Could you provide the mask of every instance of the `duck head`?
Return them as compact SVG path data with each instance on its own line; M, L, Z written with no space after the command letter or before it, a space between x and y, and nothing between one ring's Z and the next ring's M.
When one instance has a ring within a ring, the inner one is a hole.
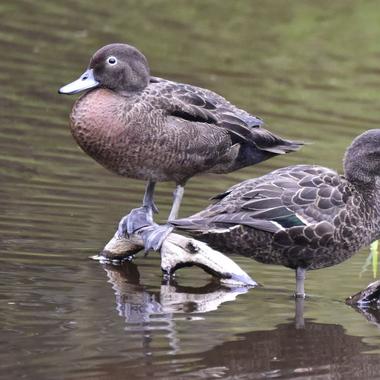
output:
M380 176L380 129L373 129L365 132L355 138L347 150L344 159L344 169L346 178L354 184L368 186L377 183Z
M58 92L61 94L73 94L99 87L108 89L122 94L134 93L142 90L148 85L150 76L149 68L147 60L142 53L132 46L125 44L117 43L103 46L92 57L86 71L76 80L60 88Z

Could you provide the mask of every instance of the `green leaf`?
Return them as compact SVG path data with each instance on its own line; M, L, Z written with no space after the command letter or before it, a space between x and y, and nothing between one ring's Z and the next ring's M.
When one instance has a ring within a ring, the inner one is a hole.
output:
M379 241L377 240L371 244L370 248L372 259L372 265L373 277L375 278L377 277L378 261L378 249Z

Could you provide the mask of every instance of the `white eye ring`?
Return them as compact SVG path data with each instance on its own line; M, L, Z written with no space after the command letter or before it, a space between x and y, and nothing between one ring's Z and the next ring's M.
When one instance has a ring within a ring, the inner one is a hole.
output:
M111 56L107 58L107 63L112 66L117 64L118 61L117 61L116 57L112 56Z

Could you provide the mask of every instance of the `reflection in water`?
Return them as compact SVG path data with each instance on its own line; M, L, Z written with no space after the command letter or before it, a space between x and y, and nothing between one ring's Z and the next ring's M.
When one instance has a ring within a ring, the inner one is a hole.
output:
M296 328L300 329L305 327L304 316L304 307L305 299L302 297L299 297L295 298L295 324Z
M127 369L133 368L135 379L143 379L153 375L157 378L174 379L222 378L259 379L271 377L286 378L333 378L353 379L358 378L376 378L380 372L380 365L377 355L362 353L371 350L372 346L363 342L361 338L348 335L342 325L316 323L309 319L304 320L303 315L304 299L297 299L294 321L280 324L272 330L247 332L232 335L229 340L212 346L204 351L187 353L181 346L180 335L180 328L176 326L176 321L183 320L183 316L177 319L172 315L185 311L207 312L215 309L223 302L235 299L241 290L224 289L217 284L210 284L200 288L182 287L175 283L163 284L158 292L148 290L140 282L140 277L136 264L126 263L120 267L106 266L104 268L115 292L118 313L125 319L127 331L139 330L142 334L142 347L145 365L136 366L132 360L125 357L120 359L117 365L97 365L93 370L100 375L96 378L124 378ZM168 331L165 335L171 349L169 356L154 355L154 342L160 329ZM194 335L202 342L202 334L195 330Z
M150 343L153 339L153 332L160 330L168 331L166 335L172 354L178 353L180 349L180 340L177 335L176 320L184 318L177 318L172 315L176 313L203 313L217 309L223 302L232 301L240 294L247 292L248 288L231 288L224 287L217 283L213 282L201 287L181 287L172 279L163 282L158 292L148 291L140 282L140 276L137 266L131 262L124 262L120 266L104 265L109 281L114 289L118 314L125 319L127 330L143 330L143 346L145 353L152 351ZM192 320L191 316L185 319Z
M376 307L372 306L368 307L361 307L353 305L352 306L353 308L361 314L372 324L380 328L380 307Z
M288 378L292 377L305 378L324 376L331 378L351 379L356 378L376 378L380 372L380 364L375 355L361 353L372 347L362 342L360 338L347 335L341 325L315 323L310 320L306 320L305 329L297 329L292 322L281 324L271 331L257 331L244 334L238 334L235 341L224 343L202 354L202 358L199 365L207 366L216 368L225 367L224 374L232 377L247 378L251 379L273 377Z
M179 286L174 279L164 280L161 285L159 292L148 291L140 282L140 275L137 266L131 262L124 262L120 266L104 265L110 283L112 283L116 298L117 308L119 315L124 317L128 325L133 324L140 324L161 318L168 321L173 318L172 313L204 313L215 310L223 303L229 301L234 301L239 294L246 293L249 289L244 287L238 288L234 287L230 288L223 286L216 282L211 282L204 286L200 287Z
M202 313L214 310L224 302L234 300L238 294L244 293L246 289L226 289L214 282L202 287L182 287L174 281L163 283L158 291L148 290L140 281L140 276L137 266L130 261L120 266L105 265L104 268L115 292L118 314L125 319L127 331L141 331L143 338L143 350L150 366L141 366L134 368L134 378L144 378L155 373L164 378L182 379L218 377L252 379L275 377L285 378L292 377L305 378L331 375L331 378L375 378L380 371L380 365L376 355L362 354L373 347L363 342L361 338L347 335L341 325L316 323L309 319L304 320L303 315L305 300L301 298L295 299L295 314L294 321L278 325L275 329L267 331L254 331L233 336L233 341L226 341L200 353L184 354L176 321L183 320L183 312L193 312ZM158 355L152 357L153 341L158 330L164 330L171 350L170 354L176 354L176 359L163 358ZM128 360L121 360L118 366L109 366L97 368L98 373L105 373L113 378L122 378L125 369L134 365ZM191 315L187 314L186 319L191 319ZM173 315L179 313L177 318Z

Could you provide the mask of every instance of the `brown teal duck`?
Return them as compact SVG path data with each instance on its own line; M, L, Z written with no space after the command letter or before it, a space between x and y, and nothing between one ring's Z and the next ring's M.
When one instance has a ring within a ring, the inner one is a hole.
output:
M177 216L183 193L183 188L188 179L197 174L206 172L219 173L227 173L247 166L256 164L273 156L298 150L302 144L280 138L262 127L264 121L236 107L220 96L209 90L150 76L148 63L144 55L134 47L124 44L112 44L103 47L94 54L87 69L79 79L61 88L58 93L71 94L86 91L74 104L70 117L71 132L79 145L85 152L109 170L123 176L148 181L142 207L135 209L119 223L119 234L131 233L142 226L140 220L147 216L153 221L153 212L157 212L153 199L155 183L161 181L174 181L176 185L173 204L168 220L174 220ZM153 241L147 242L147 247L158 248L163 237L170 227L166 225Z
M304 280L306 271L335 265L349 258L362 247L379 238L380 234L380 129L374 129L366 132L356 138L347 150L344 159L344 176L330 169L314 165L297 165L279 169L261 177L244 181L215 197L216 202L202 211L187 218L176 220L171 222L176 228L185 230L218 250L245 255L263 263L283 265L296 270L296 295L304 296Z

